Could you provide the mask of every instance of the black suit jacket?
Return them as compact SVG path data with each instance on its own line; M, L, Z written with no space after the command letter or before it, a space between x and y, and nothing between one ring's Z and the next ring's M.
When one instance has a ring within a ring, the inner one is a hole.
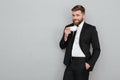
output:
M95 64L100 54L100 46L99 42L98 35L96 28L96 27L86 23L86 21L83 25L83 27L80 34L79 44L81 49L86 56L86 61L90 66L91 67L87 70L92 71ZM70 33L68 37L67 41L64 41L64 37L65 33L63 33L62 39L61 39L59 44L61 49L66 49L64 59L64 63L67 67L70 63L71 61L71 56L72 48L76 32L76 30L73 35L73 32ZM74 25L73 23L68 25L64 28L69 27ZM90 50L90 45L92 44L92 54Z

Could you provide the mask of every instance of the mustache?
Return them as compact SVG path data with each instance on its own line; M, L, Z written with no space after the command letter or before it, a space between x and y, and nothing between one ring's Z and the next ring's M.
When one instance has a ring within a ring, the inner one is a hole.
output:
M80 19L74 19L71 21L75 22L76 21L81 22L85 19L78 20Z
M76 25L78 25L84 20L82 19L83 20L75 19L73 19L73 23ZM79 22L76 23L75 21L77 20Z
M73 21L77 21L75 20L81 21L78 19L73 19Z

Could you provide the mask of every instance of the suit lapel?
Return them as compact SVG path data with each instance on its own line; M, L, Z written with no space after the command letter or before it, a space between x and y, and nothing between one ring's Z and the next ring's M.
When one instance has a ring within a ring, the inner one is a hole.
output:
M80 33L79 41L80 47L81 45L81 40L84 36L87 24L88 23L84 22L82 29ZM74 39L72 39L74 43L75 34L76 36L76 31L74 32L72 32L72 38Z
M81 39L82 39L85 33L86 27L86 23L84 22L82 29L80 34L79 41L81 44Z
M85 23L84 23L81 31L79 41L79 45L84 54L86 55L83 49L82 44L82 39L84 36L87 24Z

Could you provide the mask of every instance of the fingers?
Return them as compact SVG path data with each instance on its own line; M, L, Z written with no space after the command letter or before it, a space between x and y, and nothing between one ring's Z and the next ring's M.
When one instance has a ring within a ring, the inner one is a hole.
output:
M68 36L71 32L69 27L67 27L64 32L65 32L64 40L67 41Z
M71 33L70 28L68 26L65 30L65 34L68 35Z
M70 30L69 26L68 28L67 26L66 30Z
M90 67L91 66L87 63L84 64L86 65L86 69L87 71Z

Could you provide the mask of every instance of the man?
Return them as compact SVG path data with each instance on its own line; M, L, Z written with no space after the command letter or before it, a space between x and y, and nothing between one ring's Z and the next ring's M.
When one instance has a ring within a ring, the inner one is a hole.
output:
M95 26L89 24L84 21L85 15L85 8L81 5L76 5L76 6L72 8L72 17L73 23L70 24L65 27L64 32L59 44L61 49L66 49L64 59L64 63L66 66L65 72L64 73L63 80L88 80L89 78L89 72L92 71L98 58L100 54L100 46L98 36L98 34ZM77 26L77 30L76 31L72 31L70 27L74 27ZM92 45L92 53L90 50L90 45Z

